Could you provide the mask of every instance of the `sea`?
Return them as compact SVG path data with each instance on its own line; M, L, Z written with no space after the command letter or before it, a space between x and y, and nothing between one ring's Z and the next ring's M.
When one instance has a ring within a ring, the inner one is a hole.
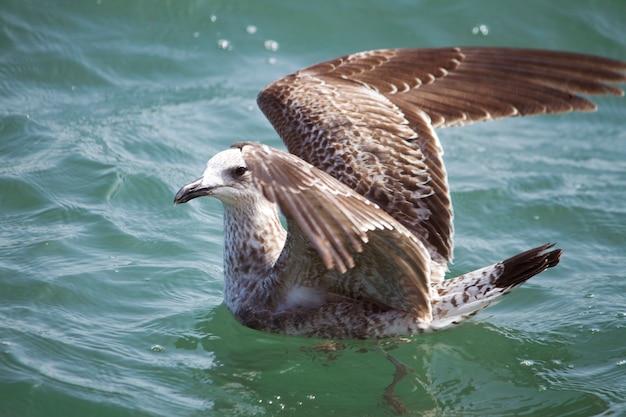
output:
M263 333L240 326L223 304L223 209L218 201L205 198L175 207L172 200L178 188L200 176L209 157L238 141L259 141L282 149L282 142L255 104L256 94L269 83L300 68L352 52L393 47L504 46L573 51L626 60L626 1L532 0L518 1L352 0L3 0L0 6L0 417L182 416L626 416L626 97L596 96L597 112L518 118L440 130L455 211L455 256L450 277L490 264L550 241L564 250L560 264L529 281L498 304L458 327L432 334L373 341L311 339Z

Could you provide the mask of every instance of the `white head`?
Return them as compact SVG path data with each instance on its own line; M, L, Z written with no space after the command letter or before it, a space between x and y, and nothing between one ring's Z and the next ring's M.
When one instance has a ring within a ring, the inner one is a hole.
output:
M202 176L198 179L182 187L177 193L174 200L175 205L187 202L197 197L205 196L209 196L217 198L225 205L232 206L244 201L256 198L261 194L252 183L252 179L241 153L241 149L228 149L217 154L207 162L207 166Z

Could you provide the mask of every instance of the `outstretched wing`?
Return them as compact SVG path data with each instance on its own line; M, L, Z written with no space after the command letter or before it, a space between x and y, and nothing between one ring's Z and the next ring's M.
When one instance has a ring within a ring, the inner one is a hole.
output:
M431 317L430 289L430 256L419 240L409 231L380 208L331 176L293 155L264 145L252 143L234 144L240 148L254 182L268 199L277 203L288 222L288 234L285 250L279 259L281 276L278 285L287 291L298 287L320 288L334 296L366 300L381 306L411 312L420 317Z
M349 55L308 67L271 84L258 95L257 103L285 143L289 151L328 173L378 205L421 239L435 261L442 263L451 260L453 244L452 210L441 146L433 128L466 124L512 116L594 110L595 104L575 94L623 94L621 90L606 82L625 82L626 63L603 58L562 52L498 48L448 48L444 49L399 49L377 50Z

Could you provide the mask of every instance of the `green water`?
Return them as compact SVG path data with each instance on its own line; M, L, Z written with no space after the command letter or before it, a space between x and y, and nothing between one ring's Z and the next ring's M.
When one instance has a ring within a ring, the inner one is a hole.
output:
M333 343L260 333L239 326L222 304L222 214L220 204L205 198L177 208L171 204L176 189L200 175L207 158L238 140L258 140L278 147L281 143L254 103L257 92L272 80L307 65L345 53L383 47L465 45L538 47L578 51L626 60L626 1L443 2L439 1L200 1L132 0L45 1L4 0L0 7L0 416L247 416L255 415L340 416L388 416L395 410L382 398L396 368L382 354L384 350L411 369L395 388L398 409L425 416L626 416L626 98L600 97L598 113L519 119L442 131L455 207L456 249L452 273L466 272L552 240L565 250L562 264L534 279L470 323L445 332L403 340Z

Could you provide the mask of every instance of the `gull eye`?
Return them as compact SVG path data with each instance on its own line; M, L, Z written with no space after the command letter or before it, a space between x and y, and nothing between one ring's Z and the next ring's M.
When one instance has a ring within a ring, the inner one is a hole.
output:
M248 170L248 168L244 166L241 166L234 169L234 174L237 176L241 176L247 172Z

